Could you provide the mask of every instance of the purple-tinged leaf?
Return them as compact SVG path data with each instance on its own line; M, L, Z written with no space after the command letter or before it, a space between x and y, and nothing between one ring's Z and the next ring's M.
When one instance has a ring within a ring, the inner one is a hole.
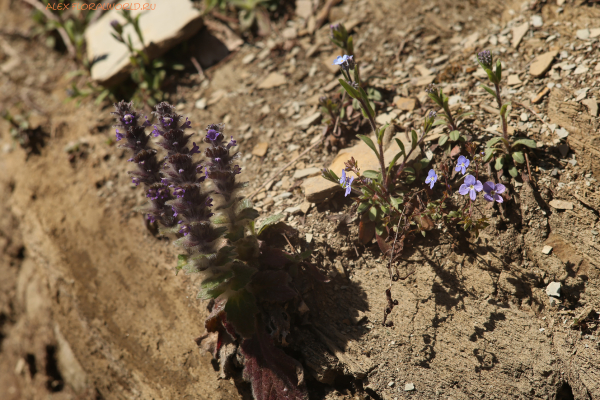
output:
M284 303L294 298L298 295L288 284L291 279L290 275L286 271L261 271L256 273L253 277L252 281L249 286L249 290L260 300Z
M241 351L245 358L244 378L251 383L254 400L308 400L308 395L304 381L304 372L300 363L275 346L271 338L258 323L256 334L250 339L244 340L241 345Z
M208 332L216 332L219 328L221 321L224 316L225 306L227 302L227 299L217 298L214 303L212 310L210 314L205 321L205 327Z

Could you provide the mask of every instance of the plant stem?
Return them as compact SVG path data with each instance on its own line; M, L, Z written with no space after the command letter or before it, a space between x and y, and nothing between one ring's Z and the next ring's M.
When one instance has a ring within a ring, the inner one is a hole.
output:
M508 153L510 153L510 149L507 143L508 143L508 135L507 124L506 115L501 115L502 128L503 136L506 141L504 144L506 148ZM494 83L496 95L496 102L497 100L499 110L503 109L502 108L502 103L500 95L500 91L501 91L500 87L498 83Z
M368 110L367 103L366 105L364 99L360 98L359 101L365 113L368 117L371 127L377 141L379 148L379 160L384 190L387 192L388 188L387 187L387 175L385 165L384 155L383 148L383 144L381 140L379 140L377 133L376 123L374 119L370 114Z

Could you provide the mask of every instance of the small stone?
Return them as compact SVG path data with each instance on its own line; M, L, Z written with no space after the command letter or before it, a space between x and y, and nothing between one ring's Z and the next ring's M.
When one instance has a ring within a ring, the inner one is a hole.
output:
M556 297L560 297L561 287L562 286L560 282L553 282L549 283L546 289L546 294L549 296Z
M573 73L573 75L579 75L587 73L589 71L589 67L588 67L584 65L581 65L577 67Z
M269 142L262 142L255 145L252 151L252 154L259 157L264 157L266 154L269 146Z
M284 210L285 213L288 213L293 215L301 212L301 207L299 206L292 206L294 207L289 207Z
M459 95L452 95L454 96L450 96L448 100L448 105L451 106L462 102L462 97Z
M442 63L448 60L449 58L449 56L447 55L441 55L443 56L436 57L432 62L433 65L437 65Z
M529 29L529 22L526 22L522 24L513 28L512 46L516 49L517 49L523 38L526 34Z
M514 86L517 85L522 84L522 82L517 74L513 74L508 76L507 84L510 86Z
M564 139L568 137L569 133L566 129L562 128L558 129L556 129L555 132L560 139Z
M284 192L280 194L274 197L273 196L274 201L286 199L292 197L293 194L290 192Z
M294 125L303 129L307 129L312 125L317 122L321 119L321 114L320 112L316 112L310 116L303 119L299 121Z
M313 168L309 168L298 170L295 171L293 175L293 179L301 179L303 178L321 173L321 169L314 167Z
M599 110L598 103L596 99L597 98L592 98L581 101L582 104L585 105L588 110L589 114L594 117L596 117L600 114L598 114Z
M554 199L556 200L549 201L550 206L551 206L556 209L561 210L573 210L573 203L567 201Z
M543 20L541 16L539 15L533 15L531 18L531 23L534 27L538 28L543 26Z
M545 245L542 250L542 253L546 255L549 255L552 251L553 247L548 245Z
M600 28L596 28L594 29L590 29L590 38L593 38L600 37Z
M536 104L540 103L545 96L550 92L550 88L549 87L545 87L542 91L538 93L536 97L531 101L535 104Z
M399 96L395 96L393 100L393 102L398 109L400 110L412 112L419 104L417 99L401 97Z
M396 384L395 383L394 381L390 381L388 384L388 387L392 387Z
M245 65L250 64L256 57L257 56L253 53L251 53L247 55L242 59L242 63Z
M543 54L537 57L536 57L535 61L531 64L529 72L534 78L538 78L543 76L547 72L551 65L554 59L558 53L555 49L554 51L550 51Z
M417 86L427 86L431 84L435 79L435 75L430 75L428 76L422 77L417 80L416 85Z
M313 16L313 2L310 0L296 0L296 6L295 11L298 16L304 19L308 19L312 14Z
M207 103L207 99L205 98L201 98L195 102L195 108L202 110L206 109Z
M381 114L376 117L376 122L379 124L384 125L389 123L396 118L399 114L398 110L394 110L388 113L382 114Z
M567 156L567 155L570 150L569 146L568 145L563 143L563 144L558 145L558 148L563 158Z
M320 176L315 176L317 177L312 177L305 180L302 185L305 195L307 201L313 203L320 203L331 197L335 192L341 190L341 186L325 179ZM336 172L338 175L340 174Z
M287 40L292 40L296 38L298 33L296 28L294 27L286 27L281 33L282 37Z
M406 383L404 389L406 391L414 391L415 389L415 387L413 383Z
M300 206L303 214L307 214L310 209L312 205L313 204L307 201L304 201Z
M415 69L417 69L421 75L421 76L426 77L432 75L432 71L423 64L417 64L419 65L415 65Z
M572 166L576 166L577 164L577 163L576 159L573 158L568 161Z
M527 113L523 112L520 116L520 120L523 122L527 122L529 119L529 115Z
M276 72L272 72L258 85L258 89L269 89L281 86L287 83L287 80L285 76Z
M583 40L588 40L590 37L590 30L588 29L579 29L581 30L577 30L576 35L578 39Z
M311 233L307 233L306 236L306 242L310 244L312 242L313 238L313 234Z

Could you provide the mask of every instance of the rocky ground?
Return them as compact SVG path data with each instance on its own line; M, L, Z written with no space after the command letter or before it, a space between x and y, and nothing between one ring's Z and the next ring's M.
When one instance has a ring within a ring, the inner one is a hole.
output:
M192 67L173 85L170 100L199 133L207 123L223 122L240 143L243 172L262 218L282 211L302 242L316 249L314 261L332 280L302 295L310 308L310 323L293 331L290 349L306 368L311 398L436 399L600 399L600 245L598 241L600 204L600 135L598 113L600 94L600 3L591 1L421 1L347 0L331 8L328 21L343 21L353 34L362 76L383 94L378 106L378 123L393 122L400 140L408 128L419 125L425 112L434 107L423 89L435 82L450 98L451 108L474 112L468 123L474 143L482 143L499 133L496 105L479 85L485 78L473 60L476 52L487 48L502 58L506 78L505 99L512 101L509 133L534 139L539 147L529 153L532 182L504 178L511 197L503 211L486 209L493 222L478 238L435 234L409 242L398 268L409 277L394 283L391 294L399 302L390 315L393 327L382 326L388 280L386 263L376 243L360 244L352 200L317 175L322 167L337 166L351 156L368 165L370 154L354 137L327 137L323 144L319 96L338 92L338 70L330 65L339 50L330 44L327 24L311 34L316 18L298 8L297 16L275 22L273 34L251 41L200 77ZM0 275L0 399L200 398L207 399L249 398L248 386L239 379L219 380L208 355L200 353L193 339L201 335L207 306L196 299L198 278L174 274L176 250L167 241L154 238L133 208L144 203L143 193L130 184L125 153L114 146L110 105L63 103L74 63L32 39L29 11L9 1L0 2L2 29L0 39L0 107L28 115L30 123L48 133L40 153L28 155L11 140L8 123L0 120ZM426 141L423 155L437 163L443 157L436 140L444 132L437 128Z

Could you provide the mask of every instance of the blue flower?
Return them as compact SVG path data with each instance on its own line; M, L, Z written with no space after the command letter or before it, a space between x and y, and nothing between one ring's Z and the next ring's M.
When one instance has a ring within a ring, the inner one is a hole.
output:
M470 164L470 162L466 157L462 156L460 156L457 161L457 164L455 170L457 171L461 171L463 175L466 173L466 168L468 168Z
M432 169L431 169L428 174L428 176L426 180L425 181L426 184L430 184L430 189L433 189L434 184L437 182L438 178L438 177L434 170Z
M340 65L340 66L346 62L348 60L349 56L347 55L342 55L344 56L339 56L334 60L333 65Z
M483 191L483 187L482 183L470 174L466 176L464 181L465 183L460 186L459 191L460 194L463 195L469 194L472 201L476 199L477 192Z
M345 197L346 197L350 194L352 189L351 185L354 179L354 177L347 177L346 172L345 170L342 170L342 175L339 182L340 182L341 186L345 189Z
M506 188L501 184L495 184L494 182L488 181L483 185L483 189L485 193L484 195L484 199L490 202L494 202L495 201L499 203L503 203L503 197L499 195L504 192Z
M116 133L116 141L119 141L123 139L124 137L124 135L119 132L117 128Z

